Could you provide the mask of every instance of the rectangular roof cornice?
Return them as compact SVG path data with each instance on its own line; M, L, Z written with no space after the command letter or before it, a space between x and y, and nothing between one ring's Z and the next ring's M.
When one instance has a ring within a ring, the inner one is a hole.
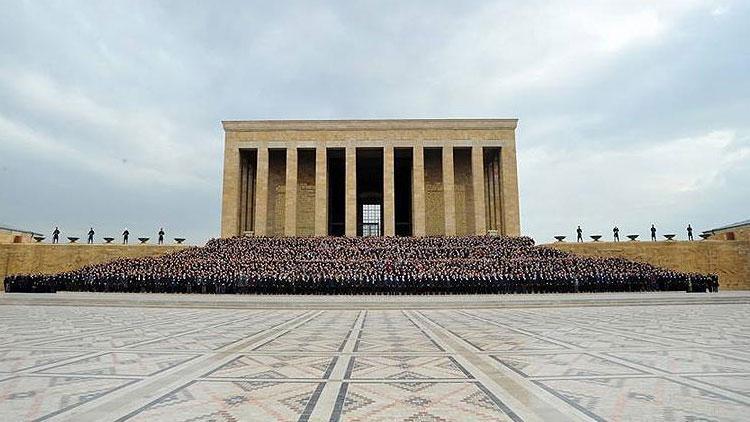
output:
M287 131L322 130L326 131L337 130L400 130L429 129L452 130L516 130L518 119L393 119L371 120L262 120L222 121L223 129L228 132L257 131Z

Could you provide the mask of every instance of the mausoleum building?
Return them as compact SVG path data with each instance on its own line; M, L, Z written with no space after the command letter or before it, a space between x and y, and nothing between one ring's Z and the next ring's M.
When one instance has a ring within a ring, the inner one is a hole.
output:
M427 120L334 120L223 121L225 140L221 230L223 238L238 235L281 236L391 236L460 235L495 233L514 236L520 234L519 202L515 139L516 119L431 119Z

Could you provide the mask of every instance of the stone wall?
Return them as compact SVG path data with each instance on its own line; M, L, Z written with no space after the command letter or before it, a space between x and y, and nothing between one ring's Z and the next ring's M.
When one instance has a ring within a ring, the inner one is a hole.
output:
M308 210L315 210L315 174L316 170L315 165L315 150L298 150L298 172L296 234L299 236L313 236L315 228L315 213Z
M558 242L545 245L566 251L589 256L620 257L648 263L658 266L688 272L714 273L719 275L721 288L729 290L750 290L750 241L714 241L634 242L626 241L624 242L596 242L576 243Z
M440 149L434 148L427 148L424 152L425 195L425 213L427 217L425 223L426 235L445 235L445 214L443 185L442 164L442 153Z
M0 228L0 244L5 243L16 243L17 238L21 238L19 243L27 243L34 242L33 235L31 232L27 232L10 229Z
M150 256L157 256L185 249L190 246L182 245L112 245L97 244L93 245L79 244L19 243L21 244L0 244L0 287L6 275L22 273L53 273L71 270L91 264L106 262L120 258L130 258Z
M474 207L472 178L471 159L471 150L468 148L456 148L454 151L454 172L455 194L456 230L456 235L464 235L475 234Z
M268 199L268 235L275 235L280 236L284 234L285 215L286 205L285 193L286 175L286 158L285 151L281 150L273 150L269 152L269 176Z
M750 226L746 225L745 226L741 226L723 230L715 231L712 235L708 240L731 240L746 241L750 241Z

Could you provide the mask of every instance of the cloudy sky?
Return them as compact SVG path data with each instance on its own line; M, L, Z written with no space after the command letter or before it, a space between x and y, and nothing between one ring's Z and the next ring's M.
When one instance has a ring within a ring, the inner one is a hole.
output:
M545 243L558 233L572 236L578 223L589 233L609 233L617 223L624 234L645 233L653 221L662 231L682 233L689 222L699 231L750 217L750 2L726 0L532 1L349 1L333 2L75 1L0 0L0 205L0 224L46 232L59 224L65 235L83 235L92 224L100 235L119 233L126 225L134 235L150 235L161 226L198 244L219 233L223 119L278 119L519 117L517 137L523 232Z

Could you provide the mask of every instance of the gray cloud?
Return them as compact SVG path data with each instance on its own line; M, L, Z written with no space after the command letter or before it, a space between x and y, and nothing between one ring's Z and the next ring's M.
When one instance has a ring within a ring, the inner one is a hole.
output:
M118 232L126 225L136 234L151 234L161 225L198 243L218 233L222 138L220 119L301 118L466 117L520 117L518 136L523 231L543 242L582 223L589 232L608 232L614 223L627 232L644 232L653 221L666 231L680 232L689 221L699 229L747 218L750 201L750 128L746 118L750 105L748 4L737 1L703 0L637 1L355 2L328 3L286 2L4 2L0 23L0 125L0 223L46 231L55 223L78 235L94 224L100 234Z

